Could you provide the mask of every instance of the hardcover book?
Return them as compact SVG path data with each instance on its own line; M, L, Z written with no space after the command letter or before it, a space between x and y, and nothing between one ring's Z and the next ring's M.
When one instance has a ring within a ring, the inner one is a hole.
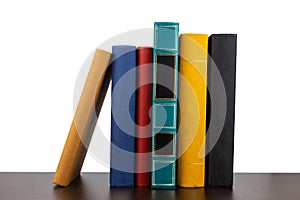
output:
M151 170L151 119L149 114L152 104L152 71L153 51L153 47L137 47L137 81L136 104L136 161L136 167L135 182L136 186L150 186Z
M179 116L180 124L178 132L178 175L177 184L182 187L204 187L205 173L205 146L206 124L206 97L207 87L206 83L207 75L207 55L208 35L204 34L182 34L180 37L180 62L179 71L181 75L179 81L179 94L180 114Z
M156 22L154 25L154 38L153 61L153 81L152 104L152 169L151 188L175 188L176 184L176 167L177 123L177 101L178 79L178 40L179 24L170 22Z
M136 47L123 45L121 46L112 46L112 103L111 128L111 148L110 171L110 186L115 187L125 187L134 186L135 156L134 158L135 148L135 115L136 101L135 97L136 81Z
M81 95L70 129L58 166L53 178L53 183L65 187L69 185L80 173L87 151L87 149L91 140L104 99L108 88L111 77L111 71L109 66L108 68L111 53L97 49L95 52L93 60L82 91Z
M233 161L234 139L234 127L235 105L235 91L236 69L236 54L237 36L234 34L214 34L209 37L208 50L210 57L208 64L208 90L210 94L210 98L208 100L209 105L208 110L208 118L215 116L221 116L224 108L218 108L218 106L224 104L225 119L223 129L220 133L213 128L207 130L207 146L213 147L206 157L206 185L211 186L232 187L233 181ZM225 102L219 102L221 98L218 98L218 94L222 93L216 83L216 81L219 73L223 81L226 94ZM219 138L215 144L214 138ZM209 121L208 119L207 126L209 126Z

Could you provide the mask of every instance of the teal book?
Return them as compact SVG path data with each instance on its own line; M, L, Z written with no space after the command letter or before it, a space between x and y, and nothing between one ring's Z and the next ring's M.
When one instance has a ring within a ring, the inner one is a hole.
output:
M177 120L177 104L178 82L178 44L179 24L170 22L154 22L154 38L153 61L153 81L152 104L152 163L151 186L152 188L165 189L171 189L176 187L176 168Z

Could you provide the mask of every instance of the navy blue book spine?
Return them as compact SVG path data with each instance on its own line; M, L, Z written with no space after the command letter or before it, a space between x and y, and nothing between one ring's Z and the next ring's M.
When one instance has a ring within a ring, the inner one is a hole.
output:
M134 186L134 173L135 159L134 155L135 149L135 109L136 101L135 97L136 81L136 47L123 45L124 46L112 46L112 61L111 65L112 69L112 97L111 134L111 148L110 171L110 186L115 187L129 187Z

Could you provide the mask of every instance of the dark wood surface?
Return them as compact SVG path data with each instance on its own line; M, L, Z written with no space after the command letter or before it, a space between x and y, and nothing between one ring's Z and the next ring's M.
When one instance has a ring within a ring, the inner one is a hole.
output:
M160 199L165 200L170 199L199 200L203 199L230 200L286 200L300 200L300 174L234 174L234 186L232 189L226 188L199 188L195 189L179 188L175 190L156 190L148 188L109 188L109 177L108 173L84 173L78 178L67 188L59 187L52 184L53 173L0 173L0 200L63 200L74 200L78 199L91 200L95 199L100 200L128 200L134 199L151 200Z

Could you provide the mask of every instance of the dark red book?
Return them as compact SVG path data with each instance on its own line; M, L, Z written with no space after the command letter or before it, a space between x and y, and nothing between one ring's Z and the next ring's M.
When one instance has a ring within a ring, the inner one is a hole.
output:
M152 105L152 67L153 49L150 47L137 47L137 81L136 104L136 161L136 169L135 180L136 186L150 186L151 172L151 120L150 116L151 114L150 109Z

